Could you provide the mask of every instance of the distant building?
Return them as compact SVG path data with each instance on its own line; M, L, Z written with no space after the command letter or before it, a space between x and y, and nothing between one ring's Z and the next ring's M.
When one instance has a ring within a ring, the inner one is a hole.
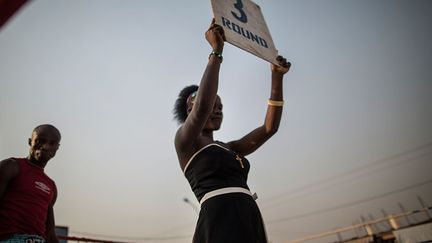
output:
M64 226L56 226L55 229L56 234L59 238L59 236L68 237L68 227ZM67 240L60 239L59 242L60 243L67 243Z
M411 226L411 227L393 231L393 233L397 241L397 242L401 243L416 242L432 242L432 221L431 223L423 224L415 226Z

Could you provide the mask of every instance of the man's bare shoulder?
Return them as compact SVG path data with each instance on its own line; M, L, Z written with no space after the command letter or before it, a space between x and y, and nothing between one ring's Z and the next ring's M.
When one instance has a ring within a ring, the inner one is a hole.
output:
M14 158L10 158L0 161L0 174L6 176L11 177L15 177L19 172L19 166L18 161Z

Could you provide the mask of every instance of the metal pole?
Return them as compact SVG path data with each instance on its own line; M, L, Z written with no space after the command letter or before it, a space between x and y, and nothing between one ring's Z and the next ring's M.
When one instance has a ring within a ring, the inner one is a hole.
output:
M199 211L198 207L194 204L187 198L185 198L187 197L183 198L183 201L191 206L197 214L198 215L199 215Z

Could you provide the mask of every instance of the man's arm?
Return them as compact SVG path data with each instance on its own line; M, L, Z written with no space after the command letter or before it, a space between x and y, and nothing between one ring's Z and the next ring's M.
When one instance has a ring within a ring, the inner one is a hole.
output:
M0 161L0 200L1 202L6 192L8 185L12 179L13 179L18 175L19 171L19 166L17 161L11 158Z
M52 204L49 206L47 214L46 225L46 242L49 243L57 243L59 242L56 235L55 230L55 222L54 211L53 207L55 203L57 196L57 189L54 190L55 193Z

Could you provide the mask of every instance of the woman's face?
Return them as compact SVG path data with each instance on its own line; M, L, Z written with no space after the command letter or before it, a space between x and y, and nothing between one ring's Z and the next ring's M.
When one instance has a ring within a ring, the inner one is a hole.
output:
M223 118L223 111L222 113L223 106L221 100L219 96L217 96L214 104L212 113L210 115L204 128L204 130L219 130L219 129L221 126Z
M221 125L223 118L223 114L222 110L223 106L221 100L219 96L217 96L215 100L215 101L212 112L209 116L209 117L205 125L203 130L218 130L221 126ZM192 109L193 105L193 100L188 100L188 109L187 113L189 114Z

